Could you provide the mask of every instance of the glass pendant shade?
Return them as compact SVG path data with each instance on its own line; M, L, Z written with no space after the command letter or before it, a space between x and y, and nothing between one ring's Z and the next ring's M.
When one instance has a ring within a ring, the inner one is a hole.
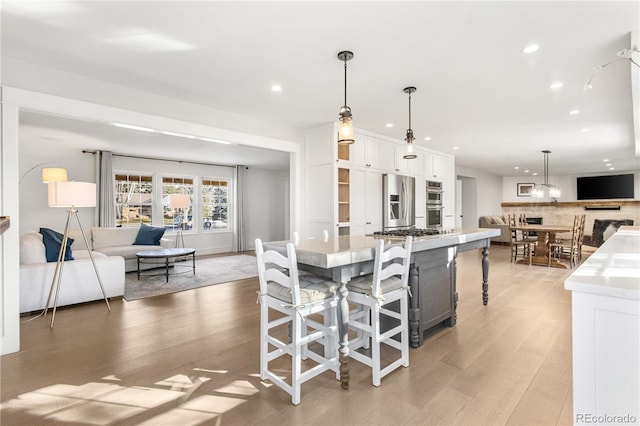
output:
M404 159L413 159L417 158L417 156L414 151L414 142L415 138L413 136L413 132L411 129L407 130L407 135L405 140L407 141L407 145L405 150L405 154L403 156Z
M350 144L354 143L354 136L352 120L352 116L341 116L338 131L338 144Z

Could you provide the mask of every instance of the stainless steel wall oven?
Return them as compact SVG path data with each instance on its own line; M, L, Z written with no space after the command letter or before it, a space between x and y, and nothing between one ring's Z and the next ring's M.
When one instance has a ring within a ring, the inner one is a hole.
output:
M427 227L442 227L443 223L443 213L442 194L443 196L442 182L430 181L426 181L426 211Z

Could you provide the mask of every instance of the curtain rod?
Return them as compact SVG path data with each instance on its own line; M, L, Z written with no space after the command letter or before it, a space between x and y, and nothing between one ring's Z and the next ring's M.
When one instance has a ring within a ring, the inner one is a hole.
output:
M172 159L157 157L152 157L140 156L127 154L113 153L112 151L112 155L115 156L130 158L144 159L148 160L165 161L194 164L212 166L218 166L223 167L236 168L237 166L233 165L213 163L198 162L186 160L180 160ZM82 150L82 153L95 155L98 152L95 150Z

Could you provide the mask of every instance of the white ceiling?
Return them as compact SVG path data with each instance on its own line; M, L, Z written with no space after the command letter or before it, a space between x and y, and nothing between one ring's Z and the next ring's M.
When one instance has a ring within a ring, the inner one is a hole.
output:
M635 156L630 61L620 61L605 68L594 78L592 91L582 90L596 66L618 59L616 52L631 46L630 31L640 31L640 1L501 2L204 2L2 2L2 57L74 73L123 86L300 129L336 120L343 98L343 64L335 57L340 50L352 50L356 56L348 64L348 103L353 111L355 127L402 139L408 123L408 99L402 88L412 85L418 88L412 99L412 126L419 145L456 155L457 163L504 176L525 176L543 169L543 149L550 149L550 175L609 173L605 158L619 171L640 170L640 160ZM525 55L520 50L533 42L541 47L536 53ZM548 88L555 80L565 83L559 91ZM30 125L43 125L38 114L31 117ZM269 89L276 83L283 87L278 94ZM286 168L289 160L280 154L279 163ZM72 121L59 126L74 126Z

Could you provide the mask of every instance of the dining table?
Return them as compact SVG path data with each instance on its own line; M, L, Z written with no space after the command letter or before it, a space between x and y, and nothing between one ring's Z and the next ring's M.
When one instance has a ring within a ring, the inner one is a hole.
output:
M338 295L339 299L338 310L340 379L343 390L349 388L349 358L348 335L349 307L347 300L348 291L346 285L352 278L373 272L376 242L380 238L385 238L385 245L404 244L404 238L376 236L351 236L348 235L325 239L298 239L295 243L297 263L300 270L329 278L339 283ZM490 238L499 235L499 230L493 229L473 228L471 229L457 229L444 235L437 235L414 238L412 249L412 262L428 256L432 253L444 250L452 253L449 262L454 292L449 297L453 308L447 315L451 326L455 325L455 308L457 304L457 293L455 293L455 254L460 251L481 249L482 253L481 259L482 273L481 291L483 304L488 304L488 270L489 266L488 251L490 244ZM413 348L422 343L422 328L419 318L420 308L417 304L417 296L427 277L426 273L418 276L416 265L412 264L409 280L413 295L411 304L415 307L409 311ZM285 254L288 240L281 241L263 242L264 250L272 250Z
M535 246L535 250L531 260L531 265L548 266L559 268L567 268L567 266L551 256L549 248L549 243L556 242L556 234L567 233L572 233L573 226L559 225L527 224L510 226L510 231L521 231L528 234L535 232L537 235L537 242ZM529 264L529 259L521 259L516 263L522 263Z

